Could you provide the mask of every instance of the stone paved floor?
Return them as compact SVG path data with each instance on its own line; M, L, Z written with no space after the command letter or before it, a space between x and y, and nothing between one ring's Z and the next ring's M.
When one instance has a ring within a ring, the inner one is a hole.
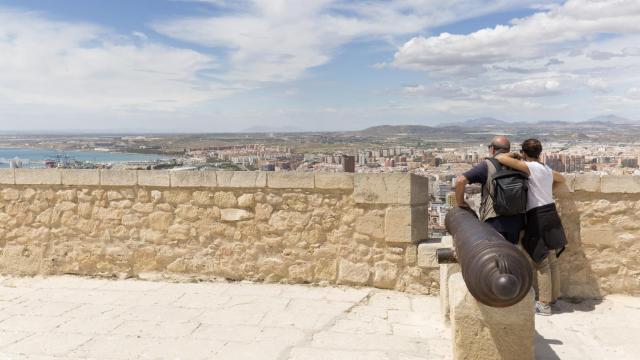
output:
M0 278L0 359L261 359L289 359L410 360L450 358L450 330L440 322L438 298L371 289L327 288L292 285L271 285L240 283L176 283L123 280L114 281L66 276L45 278ZM548 318L537 318L537 354L540 359L630 359L640 353L640 298L613 297L601 303L562 304L562 313Z

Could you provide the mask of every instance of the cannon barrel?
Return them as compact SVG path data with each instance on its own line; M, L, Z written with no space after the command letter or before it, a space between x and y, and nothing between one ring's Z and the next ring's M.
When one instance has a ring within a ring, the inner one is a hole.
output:
M479 302L492 307L505 307L513 305L521 301L531 288L533 275L531 265L525 254L514 245L507 241L494 229L490 225L480 222L472 211L460 208L455 208L448 212L445 221L446 230L453 236L454 250L448 249L439 249L437 254L439 263L448 263L457 261L460 265L464 280L470 292Z

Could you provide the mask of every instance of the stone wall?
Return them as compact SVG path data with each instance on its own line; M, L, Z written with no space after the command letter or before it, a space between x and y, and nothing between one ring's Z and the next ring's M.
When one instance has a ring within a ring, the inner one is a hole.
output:
M601 176L587 174L568 177L567 186L558 193L557 201L569 243L566 251L559 259L562 295L570 297L585 298L597 298L607 294L618 293L640 295L640 177L632 176Z
M438 268L418 268L417 263L417 243L427 237L428 179L410 174L351 174L235 172L196 172L32 169L0 169L0 272L13 275L60 274L130 277L154 275L171 278L192 278L205 279L221 277L236 280L299 283L365 285L427 294L437 292Z

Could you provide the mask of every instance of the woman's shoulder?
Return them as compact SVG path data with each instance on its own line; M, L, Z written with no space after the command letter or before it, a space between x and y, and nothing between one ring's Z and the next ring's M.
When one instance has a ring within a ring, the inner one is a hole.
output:
M533 171L544 172L548 172L552 171L550 167L549 167L545 164L535 161L527 161L526 163L532 173Z

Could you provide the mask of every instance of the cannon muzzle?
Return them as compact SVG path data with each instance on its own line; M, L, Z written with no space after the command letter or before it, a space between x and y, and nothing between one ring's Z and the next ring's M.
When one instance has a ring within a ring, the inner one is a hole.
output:
M439 263L449 263L457 261L460 265L464 280L470 292L479 302L492 307L505 307L513 305L522 300L532 286L532 269L529 261L524 253L514 245L507 241L494 229L490 225L480 222L476 216L471 211L460 208L454 208L447 213L445 220L446 229L453 237L454 249L438 249L437 255Z

